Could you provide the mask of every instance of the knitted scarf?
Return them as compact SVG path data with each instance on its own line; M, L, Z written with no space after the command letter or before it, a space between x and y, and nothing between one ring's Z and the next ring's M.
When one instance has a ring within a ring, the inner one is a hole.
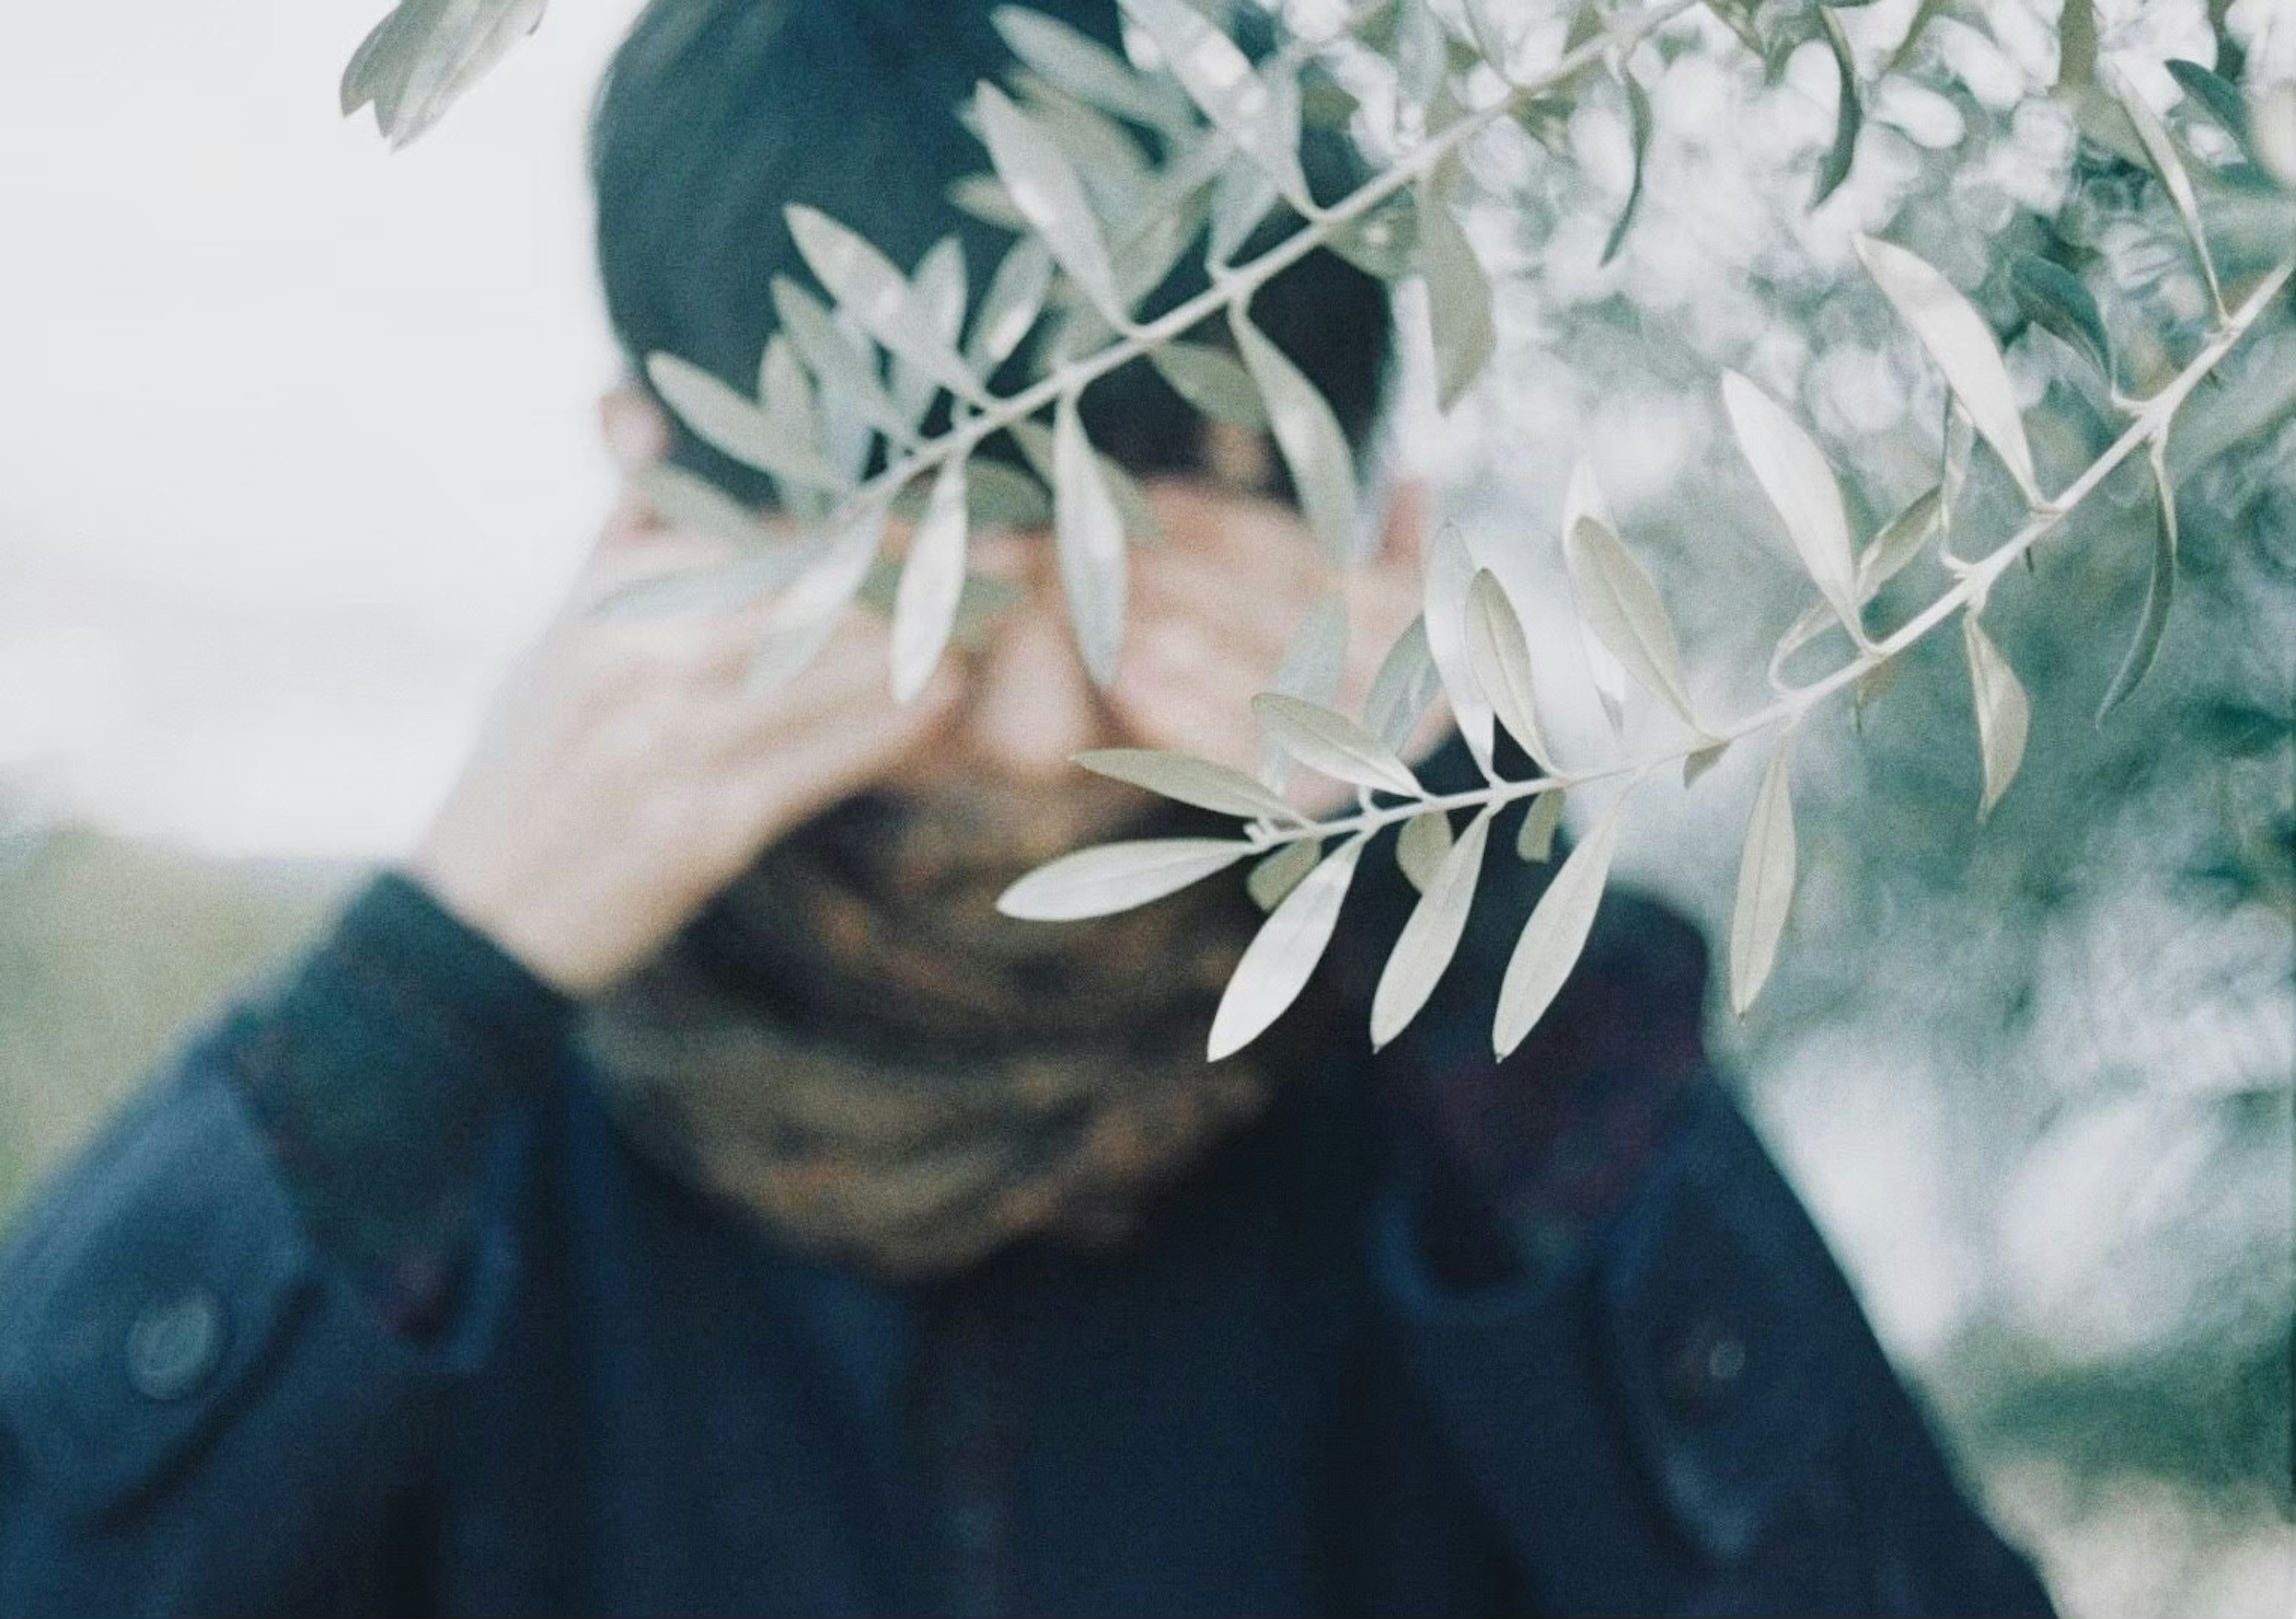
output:
M1216 1003L1258 920L1237 884L1214 882L1130 913L1067 925L1015 921L995 912L994 896L1019 873L1078 842L1173 830L1144 823L1125 788L1103 794L1069 785L1019 815L1009 795L943 789L924 800L853 799L778 843L662 955L594 1006L584 1036L611 1112L639 1150L806 1253L895 1279L948 1274L1027 1236L1096 1247L1119 1242L1218 1141L1262 1113L1280 1058L1205 1062L1203 1043Z

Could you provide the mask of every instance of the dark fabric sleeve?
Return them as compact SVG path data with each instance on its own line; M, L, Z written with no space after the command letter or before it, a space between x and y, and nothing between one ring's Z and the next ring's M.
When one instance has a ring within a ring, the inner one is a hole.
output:
M1433 1271L1427 1256L1458 1240L1424 1229L1481 1214L1476 1199L1446 1199L1423 1183L1390 1192L1376 1226L1374 1263L1384 1293L1406 1329L1414 1370L1521 1569L1525 1611L1575 1614L2048 1615L2046 1591L1964 1497L1931 1432L1869 1330L1855 1297L1800 1204L1720 1087L1707 1080L1689 1088L1678 1123L1624 1204L1557 1270L1461 1290Z
M0 1254L0 1614L412 1610L403 1540L453 1387L488 1357L515 1277L524 1110L507 1104L553 1060L564 1010L404 879L379 879L274 996L234 1013L152 1085L10 1229ZM427 1266L452 1285L383 1286L379 1311L374 1279Z
M228 1064L316 1244L347 1267L401 1331L434 1331L447 1313L469 1247L483 1157L506 1104L554 1068L572 1013L572 1002L448 911L414 879L394 871L378 877L348 906L328 941L309 955L267 1007L237 1022L226 1044Z

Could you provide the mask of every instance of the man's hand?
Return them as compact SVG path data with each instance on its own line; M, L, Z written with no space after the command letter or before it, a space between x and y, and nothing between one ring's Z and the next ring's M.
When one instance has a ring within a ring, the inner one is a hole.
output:
M1251 773L1257 769L1261 738L1250 699L1271 686L1289 639L1312 604L1336 588L1346 595L1349 630L1347 664L1333 706L1352 716L1359 713L1380 660L1420 609L1415 503L1399 515L1378 556L1342 574L1331 568L1295 511L1270 502L1250 501L1184 483L1159 483L1151 493L1169 543L1133 552L1129 631L1111 700L1119 717L1140 745L1185 751ZM1311 815L1327 813L1350 800L1354 789L1303 771L1295 773L1292 798ZM1440 739L1439 725L1416 737L1410 756L1421 756Z
M617 517L559 615L515 666L492 704L472 756L409 865L445 904L555 986L578 995L602 989L652 954L770 843L824 807L876 781L917 751L951 712L959 680L947 666L912 706L898 707L887 693L888 630L877 617L849 613L822 657L801 677L764 695L745 689L743 674L760 632L758 609L636 621L601 617L591 610L606 593L639 576L701 565L722 552L662 530L634 506Z

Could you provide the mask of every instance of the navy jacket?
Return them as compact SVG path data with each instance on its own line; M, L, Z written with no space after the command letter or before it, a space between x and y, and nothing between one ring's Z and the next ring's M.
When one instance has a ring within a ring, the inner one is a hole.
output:
M512 1039L514 987L431 920L428 944L365 940L408 957L371 1050L375 1070L448 1083L516 1066L471 1193L471 1243L443 1313L418 1329L391 1316L308 1216L252 1107L246 1072L355 986L315 956L299 991L228 1019L54 1185L0 1254L0 1615L266 1613L1357 1615L2047 1613L2034 1576L1967 1506L1815 1230L1719 1087L1702 1082L1626 1203L1560 1267L1457 1287L1428 1255L1473 1247L1477 1219L1364 1054L1358 1027L1318 1072L1296 1075L1267 1122L1222 1151L1144 1240L1101 1256L1024 1246L952 1282L890 1287L804 1262L628 1152L562 1043ZM1406 1065L1487 1039L1488 996L1521 912L1477 926ZM1629 968L1650 913L1615 902L1558 1019ZM376 1196L399 1173L377 1130Z

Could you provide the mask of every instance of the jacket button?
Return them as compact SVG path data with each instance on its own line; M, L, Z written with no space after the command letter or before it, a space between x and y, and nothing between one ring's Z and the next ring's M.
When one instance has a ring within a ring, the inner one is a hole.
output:
M1667 1395L1677 1409L1692 1415L1709 1415L1726 1399L1746 1370L1748 1356L1744 1339L1716 1318L1707 1317L1698 1321L1682 1337L1666 1367L1665 1382Z
M126 1371L132 1387L153 1401L173 1401L192 1394L208 1379L221 1361L226 1343L225 1317L221 1301L209 1288L198 1288L146 1307L132 1324L126 1343Z

